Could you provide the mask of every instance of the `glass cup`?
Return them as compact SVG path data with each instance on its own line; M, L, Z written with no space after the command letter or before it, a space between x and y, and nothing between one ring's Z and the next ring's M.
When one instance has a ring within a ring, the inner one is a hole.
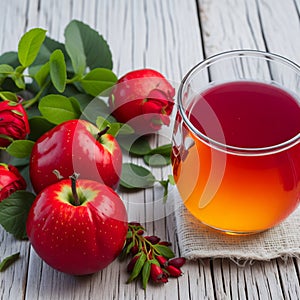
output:
M188 72L181 83L178 93L178 106L172 140L173 147L172 156L173 175L179 192L186 208L204 224L229 234L250 234L264 231L277 225L290 215L298 206L300 193L300 67L286 58L265 52L249 50L237 50L216 55L201 62Z

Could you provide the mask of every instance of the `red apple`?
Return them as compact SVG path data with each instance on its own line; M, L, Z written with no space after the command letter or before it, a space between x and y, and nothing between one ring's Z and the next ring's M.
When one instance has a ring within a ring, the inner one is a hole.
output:
M38 194L30 210L26 225L28 238L36 252L48 265L62 272L75 275L92 274L104 268L112 262L120 253L124 245L128 228L127 219L127 213L124 205L118 194L108 187L98 182L82 179L76 181L73 177L71 184L71 179L65 179L45 188L42 192Z
M31 153L30 164L30 178L34 189L37 193L47 186L58 181L62 178L68 178L75 172L80 174L80 178L94 180L101 182L115 189L119 182L122 166L122 152L116 139L111 135L104 132L101 133L93 124L83 120L70 120L58 125L40 137L36 142Z

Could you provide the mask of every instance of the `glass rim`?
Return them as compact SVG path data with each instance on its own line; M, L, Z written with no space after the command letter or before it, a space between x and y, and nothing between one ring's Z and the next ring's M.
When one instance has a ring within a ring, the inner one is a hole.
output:
M183 91L189 80L197 70L210 64L217 60L224 58L237 57L257 57L266 58L270 60L275 60L288 66L300 73L300 66L291 60L283 56L269 52L258 50L231 50L219 53L209 57L201 61L189 70L183 78L179 86L177 100L178 98L178 109L183 120L190 130L200 139L210 147L214 148L223 152L239 155L248 156L256 156L276 153L292 147L300 142L300 132L291 138L281 143L264 147L241 147L229 145L218 141L208 136L197 129L189 119L185 111L182 98Z

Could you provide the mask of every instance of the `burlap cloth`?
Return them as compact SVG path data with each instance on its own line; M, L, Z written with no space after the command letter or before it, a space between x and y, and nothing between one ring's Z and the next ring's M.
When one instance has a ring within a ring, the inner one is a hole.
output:
M191 215L184 206L177 191L173 195L176 205L175 215L179 245L180 249L180 254L188 259L209 258L229 258L238 263L241 262L257 260L268 260L280 257L284 259L291 257L300 257L300 207L282 223L274 228L264 232L252 235L244 236L229 236L207 227Z

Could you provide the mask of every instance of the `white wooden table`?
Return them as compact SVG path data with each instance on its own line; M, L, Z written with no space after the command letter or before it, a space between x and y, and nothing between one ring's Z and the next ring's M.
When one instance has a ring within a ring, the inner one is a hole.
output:
M114 71L119 77L131 70L146 67L154 68L164 74L168 79L179 83L184 74L195 64L204 58L221 51L244 48L266 50L283 55L300 64L300 0L116 0L0 0L0 47L1 53L17 49L17 42L23 33L33 27L42 27L48 30L48 36L63 41L63 30L72 18L81 20L100 32L107 40L113 53ZM244 299L300 299L300 259L295 258L284 261L280 259L264 262L257 262L240 267L228 259L206 259L188 262L184 267L184 276L171 280L164 286L149 285L145 292L139 283L125 284L127 278L126 265L116 261L104 270L92 276L82 277L73 277L55 271L42 262L36 255L28 242L19 242L0 228L0 259L20 250L21 258L16 263L0 275L0 298L4 300L35 299L101 299L105 300L114 299ZM165 218L146 223L148 234L155 234L172 241L175 246L175 251L179 254L174 218L172 214ZM152 193L139 193L139 197L149 197ZM129 214L129 218L138 217Z

